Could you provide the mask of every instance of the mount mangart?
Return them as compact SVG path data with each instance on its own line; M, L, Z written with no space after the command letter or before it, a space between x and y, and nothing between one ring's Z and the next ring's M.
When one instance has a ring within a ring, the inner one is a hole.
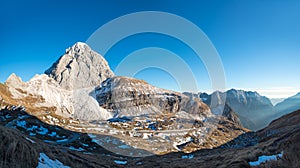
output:
M152 86L145 81L129 77L115 76L105 59L84 43L79 42L68 48L65 52L44 74L36 75L26 83L15 74L10 75L4 84L0 84L0 132L1 142L0 167L126 167L225 167L251 167L260 157L277 155L277 159L257 164L261 166L287 165L291 167L299 166L299 156L295 156L294 152L299 148L299 119L300 100L298 94L274 106L269 99L257 93L231 89L226 92L217 91L210 95L203 93L181 93Z

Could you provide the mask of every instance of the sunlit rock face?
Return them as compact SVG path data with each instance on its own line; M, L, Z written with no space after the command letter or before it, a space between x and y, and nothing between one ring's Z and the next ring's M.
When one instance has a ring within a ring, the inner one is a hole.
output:
M147 114L155 114L172 113L176 113L180 111L184 111L191 114L195 114L197 116L202 116L211 115L211 113L207 105L206 105L199 100L191 99L191 98L180 93L167 90L155 87L145 82L145 81L127 77L114 77L108 79L101 84L95 91L97 100L100 106L112 112L117 116L137 116Z
M66 50L65 54L58 59L49 69L45 71L47 75L57 81L61 87L67 90L71 90L85 88L98 85L103 81L108 78L114 75L109 66L106 60L99 54L92 50L89 46L84 43L79 42L74 45Z

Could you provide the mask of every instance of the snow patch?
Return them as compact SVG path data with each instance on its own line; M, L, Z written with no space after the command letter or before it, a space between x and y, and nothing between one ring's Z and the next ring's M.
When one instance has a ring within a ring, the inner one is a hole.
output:
M11 118L12 116L9 114L8 114L4 117L7 119Z
M120 165L124 165L128 163L127 162L126 160L124 161L118 160L114 160L115 163Z
M248 162L250 166L256 166L260 165L260 164L265 162L268 161L277 160L278 158L282 158L283 154L283 152L280 153L275 155L267 156L265 155L259 156L258 160L253 162Z
M82 143L83 146L88 147L90 146L87 144Z
M38 160L38 164L37 168L55 168L53 167L58 168L71 168L68 166L66 166L58 160L57 159L55 160L50 159L45 153L40 153L39 159Z
M63 140L58 140L55 142L60 143L67 142L69 140L67 139L61 139Z
M88 136L93 140L91 141L99 145L102 145L102 142L99 142L99 141L96 136L97 135L92 134L88 134Z
M50 132L52 133L48 135L52 137L57 136L57 133L55 132Z
M26 129L26 121L17 121L17 126L21 127Z
M36 125L33 126L29 128L27 128L28 131L32 131L38 129L38 126L34 126Z
M48 133L48 129L42 126L37 130L40 130L36 132L41 135L46 135Z
M69 149L71 150L80 151L84 151L84 149L80 147L78 148L76 148L72 146L70 146Z
M32 143L34 143L36 142L27 137L25 137L25 139Z
M137 162L136 165L142 165L142 162Z
M117 147L119 148L124 149L128 149L131 148L127 145L121 145L119 146Z
M187 137L182 139L176 138L179 139L179 142L173 142L173 146L176 150L181 151L180 146L187 144L193 141L193 138L191 137Z
M190 159L194 158L194 155L192 154L188 154L190 155L184 155L180 158L185 159Z
M30 132L29 135L31 136L35 136L36 134L32 132Z

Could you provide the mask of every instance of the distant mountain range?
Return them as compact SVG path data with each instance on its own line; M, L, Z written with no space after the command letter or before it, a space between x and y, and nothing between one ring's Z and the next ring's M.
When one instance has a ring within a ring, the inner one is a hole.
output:
M286 114L290 113L290 111L295 111L300 109L300 93L297 93L297 94L284 100L281 102L275 105L276 113L272 116L275 118L277 118Z
M274 106L281 102L285 100L287 98L269 98L272 103Z
M238 90L232 89L225 92L218 92L220 91L215 92L210 95L206 93L200 93L202 92L196 94L190 93L185 92L186 95L200 98L204 103L208 104L214 113L218 114L222 114L222 110L218 107L225 104L229 106L237 115L243 126L249 129L253 130L257 130L262 128L266 126L273 120L291 112L300 109L300 92L296 95L286 99L281 102L274 105L268 97L262 96L257 92Z

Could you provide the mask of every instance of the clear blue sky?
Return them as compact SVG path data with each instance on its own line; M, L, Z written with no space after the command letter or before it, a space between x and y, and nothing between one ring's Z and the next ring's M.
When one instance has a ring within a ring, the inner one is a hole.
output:
M204 31L216 47L222 60L225 70L228 88L256 89L265 94L285 94L283 92L296 92L300 87L300 71L299 67L300 59L300 0L222 0L204 1L196 0L192 1L180 0L121 0L117 1L111 0L104 1L98 0L75 1L69 0L64 1L46 0L42 1L36 0L21 1L11 0L1 0L0 5L0 47L1 51L0 72L0 82L4 82L11 73L15 73L26 81L36 74L41 74L56 60L64 53L65 49L78 41L86 41L89 36L102 25L111 20L125 14L141 11L161 11L173 13L192 21ZM210 81L204 66L200 61L191 56L193 54L188 47L169 37L155 34L145 34L131 37L123 40L111 49L106 58L113 70L127 54L143 47L156 46L166 48L179 54L197 75L200 90L210 90ZM144 79L155 85L174 90L178 89L175 80L166 73L156 69L147 69L139 73L136 77Z

